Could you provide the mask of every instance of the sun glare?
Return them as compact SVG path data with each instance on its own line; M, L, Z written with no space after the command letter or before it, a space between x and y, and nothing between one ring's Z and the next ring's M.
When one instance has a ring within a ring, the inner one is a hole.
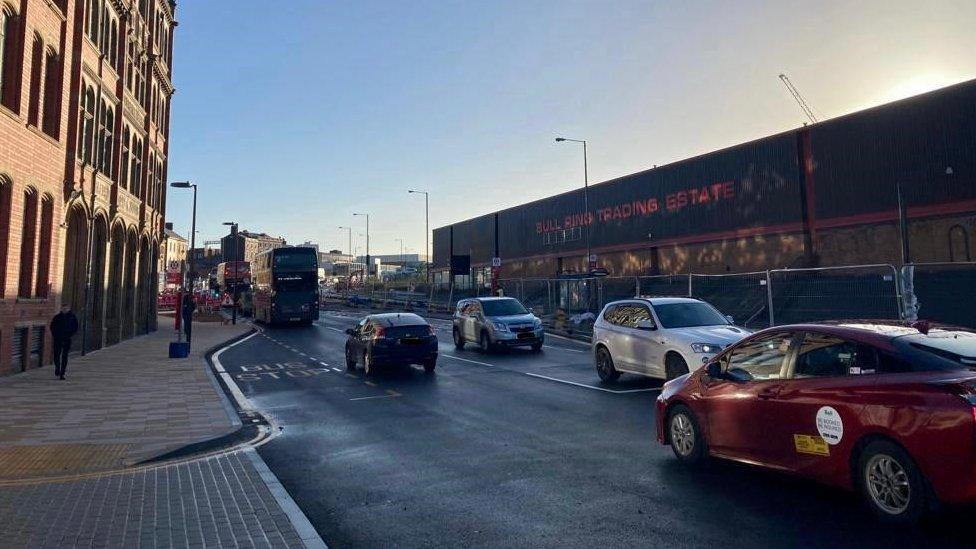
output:
M945 74L937 73L923 73L911 77L899 83L882 93L877 99L878 104L886 103L917 95L954 84L961 81L960 79L951 77Z

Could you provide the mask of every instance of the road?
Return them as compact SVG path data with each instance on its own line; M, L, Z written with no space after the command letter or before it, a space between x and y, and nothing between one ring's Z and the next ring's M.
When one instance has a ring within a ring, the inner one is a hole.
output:
M626 375L613 385L598 382L586 344L551 337L541 354L518 350L486 355L472 349L455 351L447 321L430 320L438 329L441 353L436 373L428 376L420 369L403 367L367 379L360 370L347 373L343 359L344 329L355 325L356 317L329 312L310 328L269 328L222 353L220 360L244 394L283 431L258 451L328 544L335 548L455 546L527 547L727 546L740 547L963 545L971 541L960 526L970 513L956 509L915 529L901 530L879 525L861 507L853 494L779 474L730 463L714 463L700 471L677 464L669 449L654 442L654 402L660 383Z

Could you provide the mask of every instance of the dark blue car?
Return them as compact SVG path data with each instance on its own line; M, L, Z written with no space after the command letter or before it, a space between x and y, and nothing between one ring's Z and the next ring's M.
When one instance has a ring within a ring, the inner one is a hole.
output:
M366 316L357 326L346 330L349 336L345 348L347 368L353 370L358 364L362 364L367 375L374 375L378 367L384 366L418 364L423 366L427 374L435 371L438 348L438 340L432 327L421 317L412 313L385 313Z

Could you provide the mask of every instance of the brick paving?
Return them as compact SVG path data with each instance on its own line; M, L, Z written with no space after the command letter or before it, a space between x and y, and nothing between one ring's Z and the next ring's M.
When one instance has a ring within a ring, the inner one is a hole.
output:
M237 429L241 424L220 391L203 356L208 350L249 330L249 325L228 326L217 323L197 323L194 327L194 348L189 359L168 359L168 344L173 338L171 319L160 319L160 330L69 361L67 381L55 380L51 366L0 379L0 508L0 547L36 548L55 547L135 547L158 548L207 547L326 547L253 448L163 465L131 467L135 463L189 444L221 436Z
M188 359L168 359L168 344L173 338L172 319L160 318L158 331L86 355L70 357L66 381L56 380L51 365L0 379L0 398L4 412L0 417L0 451L7 462L20 455L48 456L48 460L36 460L38 475L112 469L137 462L195 442L215 438L236 430L237 426L228 414L207 370L203 356L208 349L249 330L246 324L195 323L193 349ZM20 458L21 465L15 470L0 466L0 479L30 477ZM70 459L71 454L90 454L98 459Z
M76 480L0 487L0 547L136 547L159 548L200 547L303 547L304 543L246 454L255 450L246 450L220 456L129 473L109 474Z

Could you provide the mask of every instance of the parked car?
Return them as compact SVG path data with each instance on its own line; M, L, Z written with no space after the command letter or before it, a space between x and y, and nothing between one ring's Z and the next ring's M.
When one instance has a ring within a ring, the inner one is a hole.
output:
M857 490L875 515L888 522L913 522L938 502L954 503L976 501L976 333L959 328L885 322L780 326L762 331L729 348L694 373L666 384L657 401L657 439L670 445L679 460L692 463L714 456L791 472L829 484Z
M696 367L707 361L724 348L748 335L751 331L734 325L731 318L724 316L711 305L699 299L679 297L639 297L609 303L604 307L593 326L592 347L597 372L602 381L614 381L623 372L670 380L689 372L689 367Z
M516 299L509 297L485 297L460 300L453 317L453 339L457 349L463 349L467 342L477 343L483 352L487 352L499 347L529 346L534 351L540 351L544 342L544 329L541 320L530 312Z
M358 364L362 364L366 374L371 375L384 366L416 364L422 365L427 373L434 373L438 352L438 342L434 329L421 317L412 313L385 313L365 316L355 328L347 329L348 338L345 347L346 367L352 371Z

